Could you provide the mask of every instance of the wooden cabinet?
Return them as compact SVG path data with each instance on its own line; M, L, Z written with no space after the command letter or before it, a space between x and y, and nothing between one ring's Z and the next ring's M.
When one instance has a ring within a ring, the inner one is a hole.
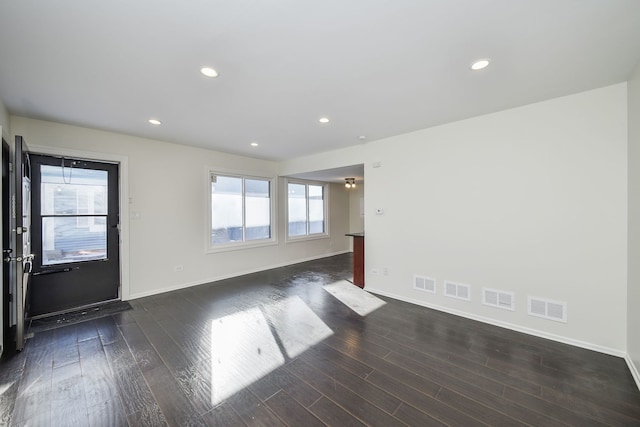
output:
M353 243L353 284L362 288L364 288L365 282L364 252L364 233L348 233L347 236L352 236L354 240Z

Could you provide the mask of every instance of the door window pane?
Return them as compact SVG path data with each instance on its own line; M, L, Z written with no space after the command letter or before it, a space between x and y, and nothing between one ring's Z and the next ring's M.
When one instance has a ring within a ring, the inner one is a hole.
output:
M243 241L243 213L242 178L234 177L216 176L211 184L212 200L212 244L216 244Z
M90 216L84 217L67 216L63 217L42 217L42 265L48 265L93 260L106 259L107 255L106 222L106 216Z
M63 168L58 166L42 165L41 170L41 215L72 215L95 214L107 214L108 171L65 167L63 177Z

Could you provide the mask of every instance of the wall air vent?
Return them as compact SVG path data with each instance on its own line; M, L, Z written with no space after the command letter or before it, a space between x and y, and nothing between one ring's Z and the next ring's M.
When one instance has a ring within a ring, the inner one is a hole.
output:
M444 281L444 292L445 296L469 301L471 292L470 291L470 285L462 284L448 281Z
M528 299L528 314L531 316L539 317L554 321L567 322L567 303L529 296Z
M431 293L436 293L436 280L432 278L423 276L415 275L413 283L415 289Z
M515 294L511 292L488 288L483 288L483 304L493 307L515 311Z

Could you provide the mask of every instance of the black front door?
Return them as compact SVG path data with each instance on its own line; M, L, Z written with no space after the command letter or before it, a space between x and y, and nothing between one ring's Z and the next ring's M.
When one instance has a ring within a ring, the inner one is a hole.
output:
M11 234L10 211L11 202L10 191L10 149L8 143L2 138L2 238L3 258L7 261L11 261L12 248L11 245ZM11 295L11 289L9 269L10 265L9 262L3 262L2 274L3 292L2 299L3 303L2 310L3 336L4 340L3 345L5 349L9 344L11 321L10 313L12 309L10 305Z
M28 314L28 299L33 258L31 244L31 171L28 147L21 136L15 136L11 205L11 246L5 253L4 261L10 264L12 311L11 316L15 318L15 340L16 350L23 350Z
M32 317L66 311L85 306L119 299L120 280L119 259L119 223L118 164L31 154L33 186L32 217L33 230L32 235L34 259L30 312Z

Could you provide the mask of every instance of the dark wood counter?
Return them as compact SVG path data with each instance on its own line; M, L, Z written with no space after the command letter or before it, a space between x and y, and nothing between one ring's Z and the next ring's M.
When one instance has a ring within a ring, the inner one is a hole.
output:
M354 238L353 245L353 284L362 288L364 288L365 283L364 252L364 232L359 233L347 233L346 236L350 236Z

